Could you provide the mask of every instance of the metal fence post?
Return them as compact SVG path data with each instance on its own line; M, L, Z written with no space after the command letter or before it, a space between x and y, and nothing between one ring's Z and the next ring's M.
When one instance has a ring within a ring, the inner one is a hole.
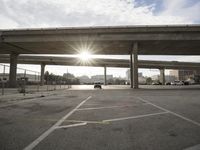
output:
M47 92L48 90L48 85L49 79L49 75L47 75L47 82L46 80L47 88Z
M61 78L59 82L60 84L60 90L61 88Z
M38 80L37 82L38 79L37 72L35 72L35 79L37 91L38 93L39 91Z
M2 95L4 95L4 84L5 72L5 67L7 66L3 65L3 70L2 83Z
M26 91L26 68L24 71L24 93L23 91L25 97Z
M55 82L54 90L56 90L56 86L57 82L56 84L57 79L55 77L55 81L54 84Z
M37 84L37 92L39 92L39 74L38 72L38 76L37 81L38 79Z

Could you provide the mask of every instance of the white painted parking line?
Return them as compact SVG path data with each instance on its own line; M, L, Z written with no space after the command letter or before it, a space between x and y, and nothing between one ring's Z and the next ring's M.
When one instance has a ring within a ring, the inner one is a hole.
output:
M67 128L80 126L87 125L87 122L83 122L81 123L74 124L63 126L59 126L54 129L60 129Z
M82 105L87 101L92 98L91 97L90 95L89 97L84 100L72 110L58 121L51 127L36 139L26 147L22 150L31 150L35 147L42 141L50 134L60 125L69 117Z
M147 117L152 116L160 115L168 113L169 112L158 112L160 113L156 113L141 115L128 117L118 118L111 119L105 120L102 121L104 122L111 122L125 120L134 119Z
M200 144L196 145L182 150L200 150Z
M79 123L84 123L85 121L88 125L89 123L92 124L107 124L105 122L99 121L92 121L78 120L65 120L65 122Z
M122 106L112 106L102 107L98 107L84 108L80 108L76 110L78 111L91 110L105 109L114 108L128 107L139 106L137 105L126 105ZM144 105L148 103L142 103L144 104L140 104L140 105Z
M200 127L200 123L190 119L181 115L169 110L154 104L140 97L137 97L138 99L151 105L159 109L170 113L178 117L191 123Z

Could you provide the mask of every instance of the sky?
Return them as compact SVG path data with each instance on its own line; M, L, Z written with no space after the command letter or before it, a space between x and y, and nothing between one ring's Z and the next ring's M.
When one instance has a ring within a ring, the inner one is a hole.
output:
M63 27L97 26L133 25L159 25L182 24L200 24L200 0L72 0L4 0L0 0L0 29L27 28ZM97 74L103 74L103 68L87 67L47 66L46 70L62 75L68 67L68 70L78 76L85 74L90 76ZM188 61L193 61L200 62L200 57L194 56L187 57L183 56L139 56L139 59L154 60L165 60ZM125 75L126 69L108 68L108 74L112 74L117 77L119 76L124 77ZM19 67L23 67L34 70L39 71L41 67L33 65L19 65ZM158 71L154 70L140 70L146 75L151 75L158 74ZM128 56L117 56L117 58L128 58Z

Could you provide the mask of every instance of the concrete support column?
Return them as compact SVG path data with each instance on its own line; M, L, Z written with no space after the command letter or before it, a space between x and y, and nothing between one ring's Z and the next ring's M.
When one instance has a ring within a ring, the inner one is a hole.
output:
M139 85L138 87L138 44L136 41L134 44L133 42L132 52L131 50L130 59L130 64L131 62L130 66L130 70L131 82L131 88L138 89Z
M163 84L161 85L165 85L165 69L160 69L160 82Z
M133 88L133 61L132 52L130 55L130 80L131 88Z
M107 85L107 69L105 65L104 70L104 85Z
M134 56L133 54L134 61L134 65L133 63L134 68L133 70L134 74L133 72L134 78L134 88L137 89L138 89L138 43L134 43L133 48Z
M42 63L41 66L41 70L40 81L40 85L43 86L44 84L44 76L45 68L45 64Z
M17 62L18 54L14 53L13 53L11 54L10 55L10 66L9 81L9 86L10 88L14 88L17 87L16 77L17 73Z
M133 46L130 54L130 72L131 88L135 87L134 88L134 89L138 89L138 44L136 41L134 44L133 42Z

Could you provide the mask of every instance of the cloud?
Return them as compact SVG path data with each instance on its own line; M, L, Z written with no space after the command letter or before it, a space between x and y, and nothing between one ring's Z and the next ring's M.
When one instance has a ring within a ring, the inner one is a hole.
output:
M160 14L160 15L164 15L178 17L184 18L187 22L193 21L191 22L195 23L199 23L200 19L200 12L199 14L200 6L200 1L194 0L189 0L191 1L185 0L165 0L167 1L163 1L163 10Z
M173 3L165 3L166 12L165 10L161 14L154 14L156 3L139 5L135 5L137 4L136 0L72 0L33 0L1 0L0 11L0 21L4 19L4 24L0 23L0 28L17 28L42 27L46 27L85 26L98 26L121 25L135 25L170 24L175 24L191 23L194 22L183 15L172 15L174 12L174 7ZM176 0L178 5L181 0Z
M16 27L18 24L13 20L9 18L7 18L7 17L0 14L0 28L9 28Z

